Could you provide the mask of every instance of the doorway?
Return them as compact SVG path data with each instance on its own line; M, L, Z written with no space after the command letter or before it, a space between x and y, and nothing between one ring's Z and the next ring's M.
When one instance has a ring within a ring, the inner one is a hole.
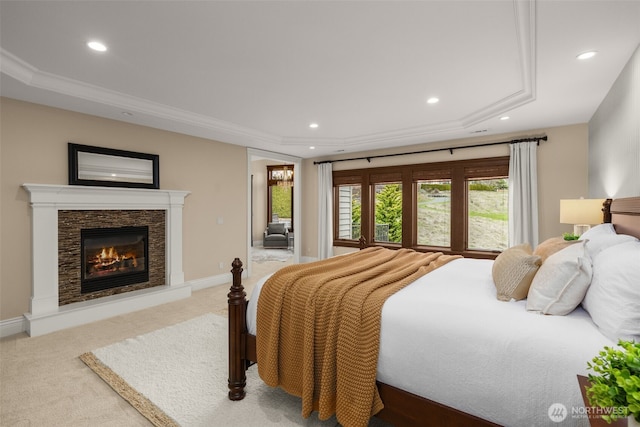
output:
M293 263L298 263L300 259L301 237L300 231L302 226L301 211L302 159L282 154L248 148L248 163L247 171L248 175L248 204L250 211L248 216L248 233L247 252L245 268L249 277L252 273L252 251L261 246L263 233L267 225L267 193L268 189L267 182L268 178L267 165L291 165L294 172L293 176L292 197L293 202L291 220L287 226L292 230L292 235L290 249L293 254Z

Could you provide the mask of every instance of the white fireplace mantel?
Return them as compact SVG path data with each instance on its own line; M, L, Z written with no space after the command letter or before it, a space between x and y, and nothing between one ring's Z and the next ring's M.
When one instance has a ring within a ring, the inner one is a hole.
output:
M31 337L141 309L191 296L191 286L185 285L182 261L182 212L185 198L189 195L189 191L147 189L31 184L22 184L29 194L32 211L32 292L29 312L24 315L27 320L27 331ZM166 210L166 285L109 296L93 300L59 306L58 301L58 210L141 210Z

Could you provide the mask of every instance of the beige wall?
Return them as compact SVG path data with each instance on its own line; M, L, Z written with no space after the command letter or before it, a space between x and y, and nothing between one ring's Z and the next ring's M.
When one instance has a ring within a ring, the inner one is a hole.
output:
M0 320L16 317L29 310L31 278L30 251L30 211L26 193L20 186L24 183L67 184L67 142L160 154L160 184L163 189L189 190L193 193L186 199L184 214L184 267L186 281L227 273L233 257L246 257L247 189L246 148L37 105L1 98L0 183L2 191L0 199ZM445 141L392 150L352 153L341 158L411 151L506 140L519 137L547 134L550 140L541 144L538 151L540 240L572 230L570 225L559 224L559 199L587 196L588 133L586 123L519 133ZM300 244L302 257L317 258L317 171L312 159L303 161L302 192L302 233L295 241ZM446 152L361 161L334 163L334 170L508 155L508 145L494 147L460 150L451 155ZM260 198L260 189L265 184L254 181L254 195ZM263 227L254 221L254 240ZM255 207L266 206L266 201L254 199ZM264 218L265 212L260 208L253 213ZM222 217L223 224L216 223Z
M27 193L21 187L22 183L67 184L67 142L158 154L160 158L160 185L163 189L186 190L191 191L184 208L183 251L185 279L192 280L228 273L233 257L246 257L247 226L247 173L246 148L67 111L0 97L0 189L0 320L17 317L28 311L31 292L30 231L31 216ZM217 219L222 218L223 224L218 224Z
M313 164L313 160L303 160L302 165L303 172L302 181L301 212L302 220L302 232L300 237L296 236L296 244L301 244L301 257L316 258L318 255L318 195L317 166Z
M252 240L255 242L262 242L263 233L266 228L267 220L267 185L266 181L267 177L266 169L267 165L274 163L267 160L258 160L251 162L251 164L253 179L253 189L252 236Z
M321 160L370 156L375 155L417 151L502 141L531 136L548 135L548 141L542 142L538 148L539 233L540 241L572 230L572 225L559 224L559 200L563 198L577 198L581 196L588 197L588 131L587 124L574 125L506 134L446 141L400 148L393 150L383 150L354 153L315 160ZM374 159L369 163L365 160L333 163L334 170L342 170L408 164L412 164L509 155L509 145L498 146L475 148L454 151L452 156L449 152L442 152ZM317 257L317 172L312 159L305 162L303 217L305 220L303 228L304 245L302 255L308 257ZM335 248L335 253L344 253L344 248Z

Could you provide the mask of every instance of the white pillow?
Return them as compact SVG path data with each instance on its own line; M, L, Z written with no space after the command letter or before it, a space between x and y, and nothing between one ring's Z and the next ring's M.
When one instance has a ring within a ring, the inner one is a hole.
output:
M561 250L548 257L536 274L529 290L526 309L544 314L565 315L574 310L582 301L589 285L592 273L591 261L585 251L585 241L580 241Z
M632 236L621 234L617 234L612 223L604 223L593 227L580 236L579 240L587 240L586 247L587 252L592 260L603 250L609 247L619 244L631 241L635 241L639 240Z
M604 224L599 224L591 228L580 236L579 239L580 240L592 239L597 237L611 235L615 235L617 234L614 227L612 223L602 223Z
M604 335L614 341L621 339L640 341L640 241L620 244L603 250L594 261L592 282L582 303L584 309L588 311L592 319Z
M613 235L602 235L591 238L586 241L586 250L592 260L595 260L599 253L606 249L616 245L622 244L628 242L636 242L639 240L634 237L629 235L619 234L615 234Z

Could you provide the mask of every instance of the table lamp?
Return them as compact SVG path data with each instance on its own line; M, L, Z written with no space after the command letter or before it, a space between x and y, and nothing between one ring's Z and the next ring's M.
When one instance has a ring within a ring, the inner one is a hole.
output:
M560 223L574 225L574 235L579 236L588 230L592 224L599 224L603 222L603 215L602 210L604 199L564 199L560 200Z

